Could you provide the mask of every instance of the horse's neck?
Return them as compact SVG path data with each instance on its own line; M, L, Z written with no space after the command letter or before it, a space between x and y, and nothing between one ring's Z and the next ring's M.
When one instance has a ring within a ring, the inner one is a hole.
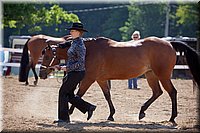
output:
M64 49L59 48L57 54L58 58L61 59L65 59L66 61L67 58L66 53L67 55L67 50L70 48L68 47Z

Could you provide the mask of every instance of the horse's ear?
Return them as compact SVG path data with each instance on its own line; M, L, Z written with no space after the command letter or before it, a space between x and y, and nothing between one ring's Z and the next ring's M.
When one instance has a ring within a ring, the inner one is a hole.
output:
M51 49L51 45L50 47L49 43L47 48L50 50Z
M44 55L46 51L46 49L43 49L42 51L42 55Z

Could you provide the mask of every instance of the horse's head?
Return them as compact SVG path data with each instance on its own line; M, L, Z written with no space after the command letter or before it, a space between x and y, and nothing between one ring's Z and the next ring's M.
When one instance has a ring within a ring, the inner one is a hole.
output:
M46 79L48 74L50 74L54 69L51 67L54 65L59 64L60 60L57 57L56 52L56 48L53 44L52 46L48 45L42 52L43 56L43 58L40 69L39 73L39 77L42 79Z
M39 73L39 77L42 79L46 79L49 74L53 71L55 70L52 68L54 65L58 65L62 59L66 60L67 58L66 52L66 48L64 49L58 48L57 46L53 45L49 45L42 51L43 57L43 58L40 69Z

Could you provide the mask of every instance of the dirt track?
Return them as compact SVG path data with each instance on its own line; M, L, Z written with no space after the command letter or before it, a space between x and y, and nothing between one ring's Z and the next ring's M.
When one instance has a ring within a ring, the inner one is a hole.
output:
M138 119L138 113L142 104L151 97L151 89L149 88L145 79L139 79L138 83L141 88L140 90L133 90L127 89L127 80L120 80L112 81L112 91L111 89L112 99L117 112L114 114L115 121L113 122L106 121L109 114L109 109L107 103L99 86L95 83L91 86L84 96L83 99L84 99L98 106L97 107L92 118L88 122L86 119L88 114L83 114L76 109L71 117L72 122L66 126L60 127L52 123L57 117L57 100L60 83L55 79L39 80L39 84L35 87L31 85L27 86L23 85L23 83L18 82L18 77L12 76L7 78L1 77L3 84L3 131L54 131L61 132L59 131L82 132L109 132L107 131L116 132L139 132L141 131L148 132L152 131L157 132L165 131L170 132L199 132L198 114L199 110L197 94L199 94L199 90L193 90L193 85L191 80L172 80L178 92L178 117L176 118L177 126L175 126L168 122L171 115L171 101L166 91L150 106L146 112L146 117L140 121ZM30 84L33 84L33 78L30 79Z

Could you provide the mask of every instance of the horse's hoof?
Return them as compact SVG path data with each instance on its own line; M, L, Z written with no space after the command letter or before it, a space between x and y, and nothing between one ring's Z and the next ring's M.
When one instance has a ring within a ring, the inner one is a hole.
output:
M26 82L25 84L26 86L30 84Z
M143 119L145 117L145 113L140 113L139 116L139 120Z
M109 116L107 120L112 121L114 121L114 118L110 116Z
M172 123L173 126L177 126L178 125L175 121L173 122Z
M36 86L37 85L37 81L34 81L34 85Z
M174 119L170 119L169 122L171 122L173 125L174 126L178 125L177 124Z

